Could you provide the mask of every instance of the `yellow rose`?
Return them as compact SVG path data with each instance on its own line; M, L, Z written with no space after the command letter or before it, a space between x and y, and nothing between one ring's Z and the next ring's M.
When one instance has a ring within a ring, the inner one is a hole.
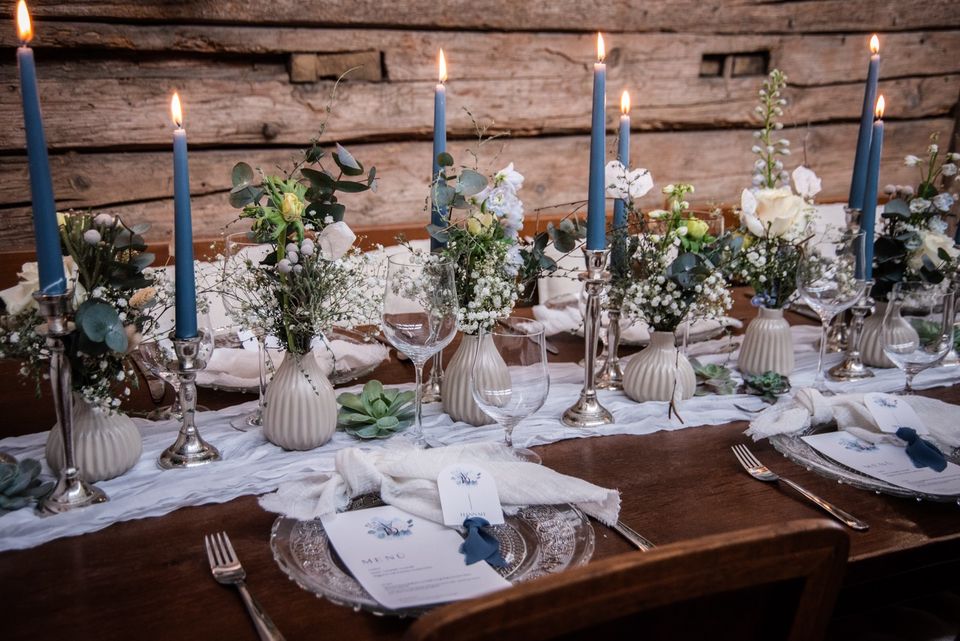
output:
M301 218L305 206L303 201L293 192L286 192L283 197L281 209L282 218L287 222L293 222Z
M687 234L689 238L695 241L700 241L707 233L709 229L708 223L695 218L684 221L684 224L687 229Z
M477 218L471 217L466 222L466 226L469 233L473 235L478 235L482 232L482 228L480 222Z

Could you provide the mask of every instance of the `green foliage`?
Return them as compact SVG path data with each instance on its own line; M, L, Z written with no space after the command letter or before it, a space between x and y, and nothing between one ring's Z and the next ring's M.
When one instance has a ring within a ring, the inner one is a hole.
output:
M700 396L709 394L728 395L735 393L737 385L733 379L731 370L720 364L704 364L695 359L689 359L696 375L697 385L695 395Z
M918 334L921 345L928 346L938 343L941 339L941 326L939 323L918 318L910 318L911 324ZM960 332L955 328L953 337L954 349L960 350Z
M41 469L40 463L33 459L24 459L18 462L14 459L13 463L0 463L0 516L12 511L26 507L42 498L52 490L54 482L43 482L39 477Z
M767 402L772 403L776 403L776 397L789 392L791 388L789 378L772 371L767 371L762 374L744 377L744 387L745 393L757 395Z
M338 414L338 427L353 436L363 439L380 439L387 438L409 426L413 420L415 410L413 406L415 395L415 391L401 391L397 389L387 389L376 379L365 384L361 394L343 393L338 396L337 400L341 407Z

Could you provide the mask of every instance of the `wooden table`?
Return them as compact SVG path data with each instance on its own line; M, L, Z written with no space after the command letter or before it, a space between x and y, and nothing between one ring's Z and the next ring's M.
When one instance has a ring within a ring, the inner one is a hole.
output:
M167 516L116 524L100 532L54 541L31 550L0 553L0 599L7 614L0 626L2 639L229 639L236 640L257 638L237 595L212 581L202 547L204 533L227 530L248 573L250 586L288 640L397 638L406 628L407 622L360 613L322 601L291 583L273 561L267 540L275 515L264 512L251 496L223 504L181 509ZM728 448L743 440L744 422L643 435L568 440L537 449L547 466L623 492L622 519L657 544L822 514L789 492L752 480L740 468ZM765 443L752 446L761 460L872 524L868 533L851 533L850 561L839 608L846 613L868 604L960 584L960 510L956 505L923 503L868 493L824 479L784 459ZM0 396L0 411L5 418L2 436L44 430L52 423L52 408L32 398L32 390L11 383L16 367L6 363L0 366L7 388ZM628 544L616 533L597 524L596 559L631 550ZM582 355L582 341L568 336L553 338L561 353L551 360L575 360ZM376 373L386 383L412 380L411 366L392 361ZM247 398L204 390L200 402L219 408ZM743 296L737 294L734 316L747 320L754 314ZM957 387L930 391L930 395L960 404ZM150 406L144 389L135 401L142 409Z

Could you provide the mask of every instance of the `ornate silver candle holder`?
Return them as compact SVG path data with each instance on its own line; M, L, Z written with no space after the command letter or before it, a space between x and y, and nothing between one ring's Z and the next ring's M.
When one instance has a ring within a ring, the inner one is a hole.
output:
M585 353L584 372L585 382L578 401L564 412L561 419L566 426L579 428L594 427L612 423L614 416L598 401L595 381L597 368L596 364L597 342L600 324L601 298L604 289L611 276L605 269L609 250L591 250L583 248L587 268L580 275L587 296L586 300L584 324Z
M621 309L619 305L608 305L607 310L608 321L607 332L607 339L604 351L601 357L603 364L597 374L596 387L600 389L617 390L623 390L623 374L618 354L621 337L620 319L621 315Z
M52 492L39 502L37 509L42 516L52 515L108 501L108 497L102 490L82 479L80 470L76 467L72 434L72 374L70 362L66 356L63 339L76 328L69 319L73 291L68 289L65 293L52 295L35 292L34 297L38 304L40 313L47 322L37 327L36 331L45 338L50 354L50 379L55 411L62 435L64 458L57 482Z
M442 350L432 357L432 365L430 375L427 381L422 385L422 403L428 403L439 402L442 400L441 391L441 382L443 377Z
M172 336L177 361L170 364L171 371L176 371L180 380L180 401L183 414L181 428L174 443L160 454L158 461L159 467L166 469L196 467L221 460L220 452L201 437L195 424L196 402L196 374L206 366L200 355L201 336L183 339Z
M860 346L864 321L866 315L875 309L875 301L870 295L874 280L868 280L864 291L857 303L851 307L851 319L848 326L845 358L841 363L828 370L827 374L832 380L843 381L859 380L874 377L874 372L865 366L861 361Z

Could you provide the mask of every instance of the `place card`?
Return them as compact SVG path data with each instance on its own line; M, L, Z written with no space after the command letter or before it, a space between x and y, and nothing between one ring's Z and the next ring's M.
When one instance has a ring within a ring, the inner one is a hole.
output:
M443 469L438 476L437 482L445 526L461 527L466 519L476 517L485 518L491 525L504 524L504 516L493 476L482 468L475 465L463 463L455 463Z
M466 564L459 548L464 539L455 531L390 506L327 515L321 519L330 541L339 556L351 573L375 600L391 610L443 603L476 597L511 585L486 563Z
M903 447L888 443L869 443L843 431L837 431L802 437L805 442L822 454L839 463L862 473L903 488L919 492L941 495L960 495L960 466L947 461L947 468L939 473L928 467L916 468Z
M903 398L883 393L869 393L864 395L864 403L877 424L878 428L884 433L895 434L899 428L904 427L912 428L921 436L929 434L929 430L914 410Z

